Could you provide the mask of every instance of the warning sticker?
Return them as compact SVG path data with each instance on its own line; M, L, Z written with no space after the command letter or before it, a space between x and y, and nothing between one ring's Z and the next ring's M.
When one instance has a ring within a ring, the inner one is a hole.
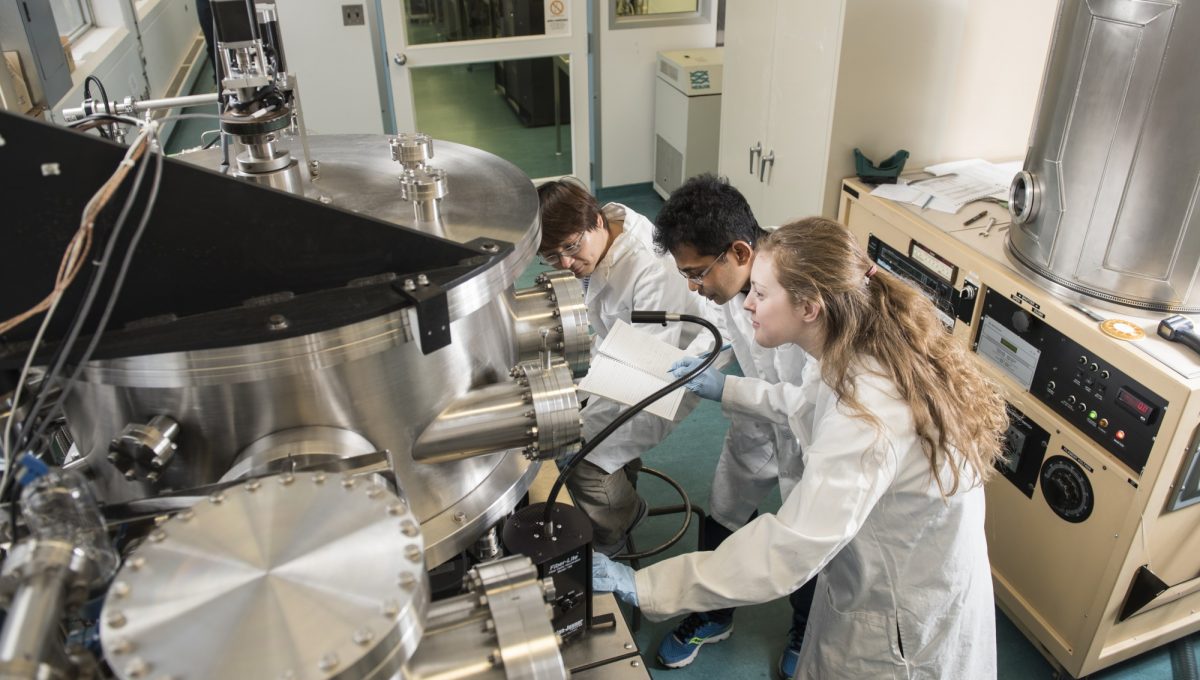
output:
M544 13L545 35L549 36L554 35L570 35L570 19L569 0L544 0Z

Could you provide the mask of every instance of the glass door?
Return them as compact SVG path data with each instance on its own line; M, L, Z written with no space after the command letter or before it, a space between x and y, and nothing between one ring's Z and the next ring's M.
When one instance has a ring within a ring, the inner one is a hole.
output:
M511 161L534 179L572 174L591 185L590 169L586 0L383 0L380 9L389 66L389 83L398 132L415 131L480 148Z

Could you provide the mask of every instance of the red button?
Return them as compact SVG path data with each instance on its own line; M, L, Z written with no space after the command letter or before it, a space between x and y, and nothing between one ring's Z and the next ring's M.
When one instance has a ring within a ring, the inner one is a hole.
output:
M1125 432L1122 430L1118 430L1115 434L1116 439L1119 440L1123 440L1125 437Z

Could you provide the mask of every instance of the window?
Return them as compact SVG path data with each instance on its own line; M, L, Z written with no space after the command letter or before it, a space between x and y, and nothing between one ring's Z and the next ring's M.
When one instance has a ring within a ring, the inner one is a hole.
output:
M91 9L90 0L50 0L51 9L60 35L66 37L69 43L74 41L93 26L93 15Z
M608 0L609 14L609 29L613 29L705 23L709 21L712 0Z

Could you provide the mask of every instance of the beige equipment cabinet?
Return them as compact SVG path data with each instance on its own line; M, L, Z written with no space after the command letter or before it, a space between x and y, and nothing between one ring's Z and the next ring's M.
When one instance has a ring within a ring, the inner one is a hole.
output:
M1085 309L1062 301L1010 265L1004 252L1006 232L999 225L983 236L986 218L966 228L962 221L986 208L1001 226L1010 218L998 204L970 203L957 216L927 211L869 196L870 188L855 180L844 181L838 214L881 267L919 281L953 324L955 337L981 356L981 363L999 384L1011 408L1006 462L987 488L987 532L997 603L1053 663L1078 678L1200 629L1200 500L1197 435L1200 407L1200 357L1154 335L1157 319ZM1137 344L1106 336L1100 329L1101 318L1124 318L1148 332Z

